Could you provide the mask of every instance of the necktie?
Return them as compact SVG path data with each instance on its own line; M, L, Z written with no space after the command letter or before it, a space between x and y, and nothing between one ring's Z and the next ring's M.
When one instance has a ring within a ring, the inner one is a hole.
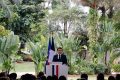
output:
M59 55L59 59L61 59L61 55Z
M61 59L61 55L59 53L58 55L58 59Z

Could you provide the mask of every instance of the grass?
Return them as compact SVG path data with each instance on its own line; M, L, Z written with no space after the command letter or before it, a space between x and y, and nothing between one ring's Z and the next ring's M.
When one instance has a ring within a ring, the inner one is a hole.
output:
M15 66L15 72L35 72L34 66L33 62L25 62L23 63L16 63Z

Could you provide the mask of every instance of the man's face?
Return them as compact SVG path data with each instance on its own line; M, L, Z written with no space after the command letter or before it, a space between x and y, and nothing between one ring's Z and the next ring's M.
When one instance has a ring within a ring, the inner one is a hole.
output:
M57 52L58 54L62 54L63 53L63 49L58 49Z

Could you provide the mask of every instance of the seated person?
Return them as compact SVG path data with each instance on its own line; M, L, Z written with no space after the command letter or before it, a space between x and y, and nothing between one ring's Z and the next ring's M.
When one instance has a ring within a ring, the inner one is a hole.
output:
M97 80L106 80L104 78L104 74L103 73L99 73L97 76Z
M17 78L17 74L15 73L11 73L9 76L10 80L16 80Z
M110 76L109 75L108 80L116 80L114 76Z
M81 74L81 79L89 80L88 79L88 75L84 73L85 74Z
M7 77L1 77L0 80L11 80Z

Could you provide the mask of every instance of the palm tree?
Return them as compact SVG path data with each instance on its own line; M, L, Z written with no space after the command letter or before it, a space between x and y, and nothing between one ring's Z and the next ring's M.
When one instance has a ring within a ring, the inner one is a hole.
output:
M18 50L19 46L19 38L16 34L15 36L12 32L8 35L0 38L0 56L2 63L2 71L7 72L5 73L9 73L11 69L15 68L14 67L13 64L15 57L16 54Z
M46 60L45 59L45 54L48 53L44 51L46 51L46 47L44 46L45 44L43 46L41 42L41 44L39 43L28 42L28 49L29 49L31 53L32 59L35 65L35 71L36 75L41 71L42 71L43 66L42 61Z

